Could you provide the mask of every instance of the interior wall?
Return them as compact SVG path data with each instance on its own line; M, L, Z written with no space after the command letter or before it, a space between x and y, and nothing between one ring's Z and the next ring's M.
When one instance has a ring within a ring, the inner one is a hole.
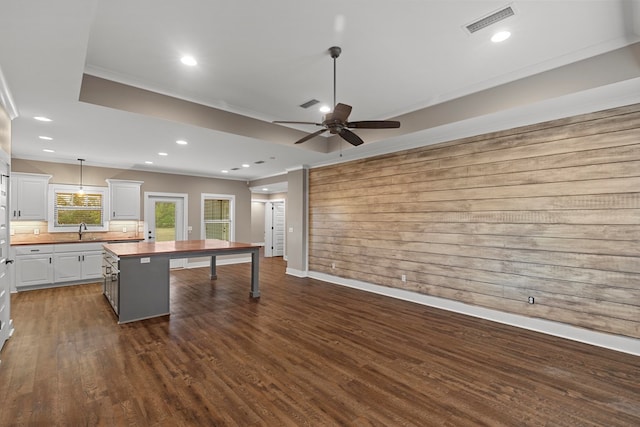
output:
M287 273L289 274L302 276L306 275L307 269L308 222L306 213L308 208L308 169L305 167L300 169L288 171L288 186L287 199L285 205L286 224L285 241L285 257L287 260Z
M197 240L201 238L201 229L200 225L201 217L201 193L226 194L235 195L236 208L235 213L235 240L241 242L251 242L251 193L245 181L228 180L181 175L88 166L83 166L83 185L106 186L105 178L115 179L143 181L141 188L141 219L144 219L144 192L188 193L188 225L193 227L192 231L188 236L188 240ZM79 165L16 159L12 159L12 172L19 172L48 174L52 175L50 183L70 184L79 185Z
M526 316L566 323L574 326L631 337L640 338L640 170L640 104L450 142L311 170L309 174L309 271L401 289ZM531 295L535 304L526 302Z

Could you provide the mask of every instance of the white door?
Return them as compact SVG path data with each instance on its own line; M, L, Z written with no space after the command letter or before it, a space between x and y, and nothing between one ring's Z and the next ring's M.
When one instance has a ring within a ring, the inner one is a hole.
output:
M2 349L4 342L8 339L11 334L10 305L10 291L9 272L7 266L7 262L11 263L12 261L8 260L9 254L9 238L8 234L9 224L8 199L9 188L8 183L9 168L6 162L0 160L0 349Z
M145 192L145 215L146 241L152 242L173 241L186 240L186 201L187 195L183 194L165 193L151 193ZM186 263L186 259L172 259L170 263L171 268L185 267Z
M285 238L285 206L283 201L276 201L274 202L267 202L265 205L265 257L280 256L284 256Z

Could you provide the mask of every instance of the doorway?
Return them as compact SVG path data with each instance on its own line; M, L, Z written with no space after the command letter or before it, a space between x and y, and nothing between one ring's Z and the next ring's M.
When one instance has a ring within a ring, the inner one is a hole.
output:
M285 205L284 201L270 201L265 203L265 257L284 256L285 250Z
M187 232L187 194L177 193L155 193L145 192L145 240L149 242L175 241L186 240ZM170 259L170 268L180 268L186 266L186 259Z

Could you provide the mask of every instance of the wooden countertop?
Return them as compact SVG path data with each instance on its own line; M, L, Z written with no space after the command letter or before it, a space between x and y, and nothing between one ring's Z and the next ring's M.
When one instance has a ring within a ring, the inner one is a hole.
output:
M105 244L103 248L119 257L131 257L152 255L169 254L192 253L205 252L214 250L223 252L227 251L231 252L239 250L246 250L260 247L260 245L245 243L234 242L212 239L202 240L168 241L164 242L143 242L121 243Z
M87 243L98 243L121 242L127 242L125 243L134 242L140 242L145 239L139 238L92 238L84 240L75 239L75 240L54 239L44 238L40 239L36 238L32 238L27 240L28 239L17 241L18 242L11 241L10 246L37 245L62 244Z

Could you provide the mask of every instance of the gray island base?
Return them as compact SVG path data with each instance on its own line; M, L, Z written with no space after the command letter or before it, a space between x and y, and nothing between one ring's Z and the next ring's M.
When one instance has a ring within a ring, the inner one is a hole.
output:
M210 276L212 280L217 278L216 255L251 254L251 273L250 298L260 298L259 279L259 246L249 244L216 240L211 240L184 241L147 243L149 242L109 244L104 245L105 251L105 260L110 259L111 274L105 274L104 292L118 318L118 323L126 323L170 314L169 302L170 298L170 260L176 258L200 257L205 256L210 257Z

